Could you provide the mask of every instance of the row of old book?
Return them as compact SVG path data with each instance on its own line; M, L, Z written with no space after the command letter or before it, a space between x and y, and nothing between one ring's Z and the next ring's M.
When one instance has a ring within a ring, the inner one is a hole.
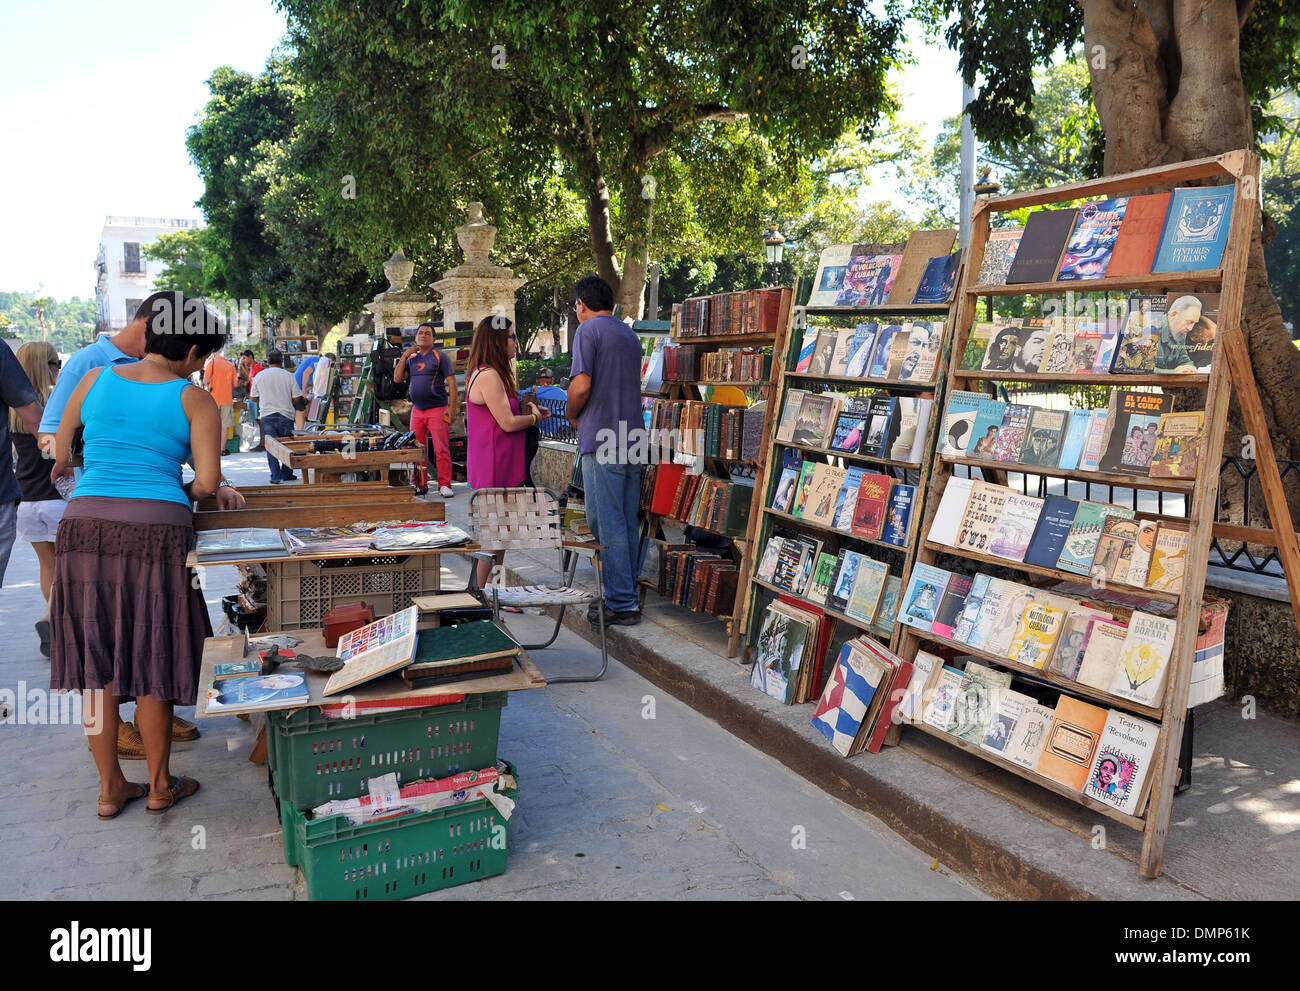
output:
M866 396L850 396L835 392L818 394L800 389L789 389L775 435L777 443L919 465L923 453L933 402L929 396L894 396L881 392Z
M748 406L734 406L695 400L662 400L654 400L648 426L659 432L671 431L679 438L675 448L683 453L728 460L755 460L761 454L766 403L761 402Z
M772 602L764 611L755 650L755 660L750 675L750 684L761 692L787 705L810 701L817 696L822 676L822 661L827 652L833 625L819 609L782 597Z
M1172 395L1113 389L1106 410L1055 410L1024 404L1002 402L981 393L955 391L950 395L942 426L940 454L1039 467L1128 474L1156 478L1195 478L1200 464L1204 429L1204 411L1172 412Z
M771 349L747 348L723 348L709 352L702 352L698 346L666 346L664 353L662 379L668 382L753 382L764 381L770 376L772 356Z
M652 514L667 517L723 535L741 537L746 536L754 486L685 470L685 466L672 463L660 463L649 468L642 481L642 505Z
M1174 619L1134 609L1125 623L1106 599L1091 595L1081 601L1065 593L1032 587L983 574L959 575L917 562L909 579L898 620L926 634L1031 668L1046 671L1141 705L1160 707L1176 628Z
M960 668L922 650L910 664L868 637L846 642L830 672L811 723L844 756L878 751L890 726L897 724L924 724L1122 812L1141 816L1153 778L1149 773L1159 733L1159 726L1120 709L1107 709L1061 694L1053 703L1044 685L1022 685L1024 692L1012 688L1012 675L967 658Z
M917 320L892 323L862 323L853 328L826 328L810 326L805 330L795 368L797 374L818 377L864 378L922 384L929 384L934 380L941 352L945 329L944 320Z
M745 335L776 335L779 325L782 296L789 289L772 288L733 292L689 298L678 304L672 304L671 335L674 339L698 337L719 337Z
M1130 295L1123 315L1097 317L1058 315L1020 319L1003 317L974 325L958 366L969 373L978 370L1007 373L1082 375L1089 374L1175 374L1210 371L1215 349L1220 294L1181 291L1158 295Z
M1111 582L1173 595L1182 594L1190 530L1185 522L1170 520L1139 520L1131 508L1090 500L1076 500L1063 495L1029 496L1011 488L979 480L954 476L949 478L930 526L927 540L963 551L1073 573L1098 582Z
M730 617L734 612L738 585L739 571L737 565L728 557L714 553L699 551L694 544L661 544L660 563L656 589L659 594L673 603L701 613L717 617Z
M773 499L772 509L808 523L866 539L879 541L899 547L906 546L916 502L916 486L904 483L890 476L859 467L842 468L819 462L801 461L791 458L783 467Z
M756 575L758 579L800 598L809 604L845 615L887 640L893 633L901 590L901 578L889 574L888 566L859 552L844 548L835 553L822 550L826 543L806 533L787 536L772 535L765 546Z
M954 229L913 231L906 241L886 244L844 244L830 246L822 251L809 302L812 307L905 307L911 305L945 305L952 299L960 269L961 251L952 252L957 233Z

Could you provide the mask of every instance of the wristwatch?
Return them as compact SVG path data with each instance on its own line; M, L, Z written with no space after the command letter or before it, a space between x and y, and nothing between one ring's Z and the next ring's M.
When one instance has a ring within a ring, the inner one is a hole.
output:
M229 480L224 478L219 482L218 489L225 487L233 489L231 490L236 490L234 484Z

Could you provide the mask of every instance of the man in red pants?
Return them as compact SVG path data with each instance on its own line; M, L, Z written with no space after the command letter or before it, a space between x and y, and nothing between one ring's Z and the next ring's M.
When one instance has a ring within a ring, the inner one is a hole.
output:
M450 485L452 478L449 437L449 425L458 413L458 398L452 360L433 346L434 334L432 324L424 323L417 328L415 345L405 352L394 367L393 380L399 383L410 377L410 398L413 404L410 425L417 442L427 448L427 438L432 438L439 492L444 499L455 495ZM426 495L429 485L426 468L417 471L417 494Z

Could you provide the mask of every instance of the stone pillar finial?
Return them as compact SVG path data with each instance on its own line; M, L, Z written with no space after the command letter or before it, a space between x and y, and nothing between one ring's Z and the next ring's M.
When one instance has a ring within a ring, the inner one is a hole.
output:
M398 247L394 253L383 265L384 272L389 281L389 291L396 292L406 292L414 271L414 264L406 258L401 247Z
M498 229L484 220L481 202L470 202L467 222L455 229L457 239L464 253L466 265L482 265L489 264L488 260Z

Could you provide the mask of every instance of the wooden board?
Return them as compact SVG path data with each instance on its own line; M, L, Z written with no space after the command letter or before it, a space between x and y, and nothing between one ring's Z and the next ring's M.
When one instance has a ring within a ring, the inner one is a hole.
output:
M413 499L408 501L396 501L345 503L313 506L263 507L240 510L196 512L194 516L195 531L218 529L252 527L274 528L340 526L360 521L366 522L396 520L442 522L446 517L443 503Z
M430 695L473 694L531 689L545 686L547 680L525 651L521 650L515 667L508 673L452 681L430 688L411 689L395 673L355 687L344 695L325 697L322 693L328 678L326 674L305 672L309 694L308 701L292 708L303 708L341 702L349 698L365 702L396 700ZM204 688L214 680L213 669L215 664L243 660L244 637L237 636L206 639L199 674L200 694L195 711L196 718L213 718L232 715L226 712L208 714ZM323 631L318 629L302 629L289 632L304 642L294 649L310 654L333 654L333 649L325 647Z
M413 597L411 601L422 613L434 613L449 610L465 609L479 607L483 605L482 601L470 593L463 593L451 592L443 595L421 596Z

